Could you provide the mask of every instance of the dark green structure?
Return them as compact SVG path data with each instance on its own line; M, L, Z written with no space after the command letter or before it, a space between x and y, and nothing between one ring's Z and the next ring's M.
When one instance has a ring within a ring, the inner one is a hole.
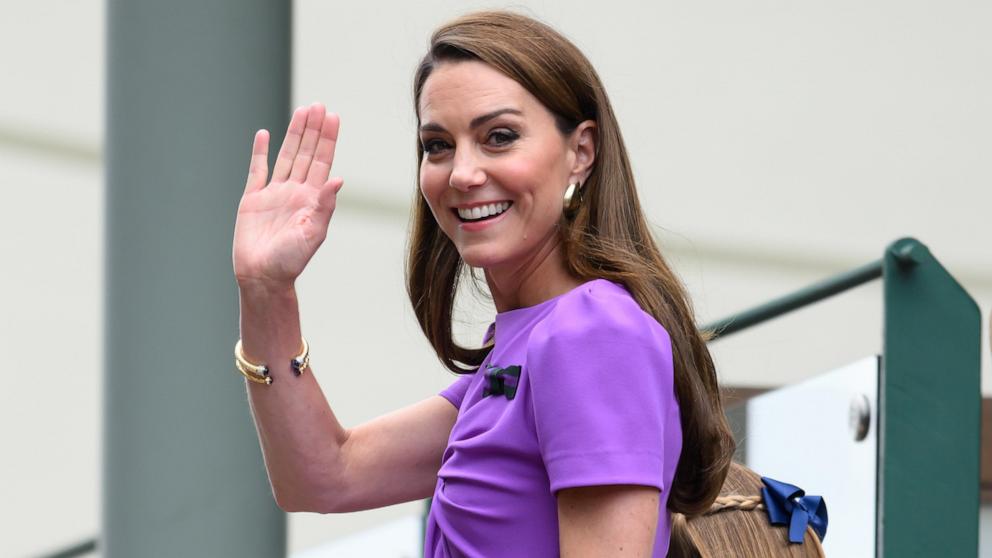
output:
M974 556L978 555L981 409L980 363L980 312L975 302L931 254L925 245L907 237L888 246L882 259L706 327L720 338L881 277L884 291L884 343L879 380L876 556L883 558L950 556Z
M267 481L241 377L232 370L232 349L237 337L237 291L231 267L231 248L236 207L243 189L254 130L265 127L273 131L273 145L278 146L289 115L291 3L281 0L111 0L108 5L107 77L106 336L102 535L93 545L106 557L281 556L286 553L286 515L275 506Z
M879 400L878 549L879 557L940 556L978 556L981 391L980 384L980 312L974 301L929 252L926 246L910 238L895 242L885 253L883 265L885 309L884 351Z

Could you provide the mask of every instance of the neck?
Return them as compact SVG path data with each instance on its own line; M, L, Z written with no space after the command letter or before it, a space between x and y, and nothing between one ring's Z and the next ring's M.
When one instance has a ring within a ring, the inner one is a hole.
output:
M535 305L567 292L581 284L580 280L568 273L561 244L556 232L524 261L485 269L485 276L497 310L502 312Z

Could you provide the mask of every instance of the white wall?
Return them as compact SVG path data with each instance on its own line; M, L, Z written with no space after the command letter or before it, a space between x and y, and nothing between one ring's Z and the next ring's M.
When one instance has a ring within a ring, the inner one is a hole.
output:
M615 104L639 180L642 199L668 254L693 294L702 322L714 319L879 257L886 243L906 234L922 239L979 301L986 323L992 300L992 218L992 169L982 157L991 152L992 43L983 25L992 15L992 5L978 2L754 2L632 3L547 0L515 5L558 26L582 48L598 68ZM5 86L0 89L0 168L4 170L0 249L6 258L0 284L0 352L7 360L5 389L0 390L0 420L6 425L2 522L7 528L0 555L25 555L73 542L97 532L102 321L102 268L103 2L45 1L7 5L0 26ZM300 283L304 318L320 382L343 422L353 424L433 393L448 381L418 333L402 293L401 257L414 169L414 128L409 80L432 27L472 6L502 6L481 2L339 3L299 0L295 7L293 102L323 101L342 115L342 135L335 172L348 179L328 241ZM881 292L876 284L713 346L725 382L774 386L834 368L881 347ZM415 504L345 517L293 515L290 543L295 551L417 508ZM383 340L394 347L373 364L361 357ZM992 376L986 359L982 381L986 394L992 394ZM373 304L382 310L377 316L358 311Z

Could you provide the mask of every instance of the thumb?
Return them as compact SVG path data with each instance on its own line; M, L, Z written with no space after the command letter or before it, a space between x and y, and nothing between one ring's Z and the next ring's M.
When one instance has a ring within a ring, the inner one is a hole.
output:
M344 182L343 178L339 177L330 177L320 190L319 199L322 206L334 208L337 194L343 186Z
M343 186L344 182L344 179L340 177L332 177L325 183L324 188L328 188L332 190L335 196Z

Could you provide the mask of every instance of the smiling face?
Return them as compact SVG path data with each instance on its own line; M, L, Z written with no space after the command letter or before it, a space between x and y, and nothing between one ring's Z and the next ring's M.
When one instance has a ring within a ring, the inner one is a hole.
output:
M521 267L549 252L558 243L557 226L562 213L562 196L569 183L584 180L591 164L591 122L584 122L567 136L557 129L554 115L518 83L484 63L476 61L441 62L424 83L419 102L420 137L424 152L420 168L421 191L441 229L451 240L467 265L493 270L504 266Z

